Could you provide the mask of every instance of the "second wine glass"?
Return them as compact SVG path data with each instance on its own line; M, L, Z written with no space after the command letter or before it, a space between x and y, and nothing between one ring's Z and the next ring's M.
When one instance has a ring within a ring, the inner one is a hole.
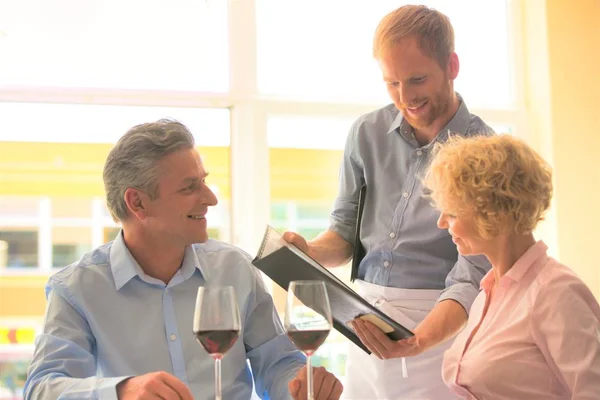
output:
M306 355L307 361L308 400L314 400L312 368L312 356L323 343L327 337L332 327L332 319L330 306L325 283L321 281L292 281L289 286L286 305L285 324L286 332L296 347Z
M239 336L241 324L234 288L230 286L216 287L202 287L198 288L193 324L193 332L197 340L212 357L215 363L215 400L222 400L221 389L221 360L226 352L234 345Z

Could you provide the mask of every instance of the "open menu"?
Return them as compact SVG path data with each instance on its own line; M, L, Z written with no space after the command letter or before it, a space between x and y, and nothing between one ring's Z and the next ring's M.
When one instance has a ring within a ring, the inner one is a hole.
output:
M356 318L363 318L373 323L381 329L393 340L399 340L413 336L412 332L369 303L337 277L295 246L286 242L278 232L268 225L260 247L253 264L281 287L287 291L290 282L296 280L317 280L325 282L330 303L334 328L366 352L371 353L362 343L348 324Z

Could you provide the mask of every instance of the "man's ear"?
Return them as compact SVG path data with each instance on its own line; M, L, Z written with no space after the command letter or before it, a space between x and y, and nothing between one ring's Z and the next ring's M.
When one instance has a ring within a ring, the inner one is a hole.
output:
M447 73L448 77L452 80L456 79L457 76L460 68L460 65L458 57L456 53L452 52L449 57L448 62L447 69Z
M128 208L129 212L137 218L142 220L147 217L147 202L150 200L146 193L137 189L132 188L128 188L124 194L124 200Z

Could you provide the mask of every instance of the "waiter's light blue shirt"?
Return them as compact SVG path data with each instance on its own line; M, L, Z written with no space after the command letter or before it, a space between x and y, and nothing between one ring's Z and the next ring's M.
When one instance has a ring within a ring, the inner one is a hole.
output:
M393 104L360 117L353 125L349 133L340 170L340 187L331 216L330 230L337 232L347 241L353 244L360 187L366 182L367 192L362 218L360 240L366 251L366 255L360 265L358 278L378 285L409 289L438 289L443 291L438 301L452 299L460 303L467 312L478 293L480 281L491 266L485 256L465 257L459 255L448 231L437 227L439 212L431 206L431 200L424 196L422 179L431 158L431 154L435 144L445 142L450 134L466 136L493 134L493 130L478 117L471 114L459 95L461 103L455 115L430 144L421 146L414 137L412 128Z
M48 303L43 331L36 339L36 344L25 387L25 400L68 399L116 399L116 385L126 378L156 371L166 371L187 384L196 399L214 399L214 361L196 341L192 331L192 326L196 295L199 286L233 286L236 293L242 325L239 339L222 360L223 399L251 399L254 379L257 394L264 399L289 399L288 383L305 363L305 359L286 336L270 296L266 291L260 274L251 264L249 256L237 248L214 240L187 247L181 268L167 285L145 274L133 257L119 234L115 240L87 254L79 261L52 276L46 287Z

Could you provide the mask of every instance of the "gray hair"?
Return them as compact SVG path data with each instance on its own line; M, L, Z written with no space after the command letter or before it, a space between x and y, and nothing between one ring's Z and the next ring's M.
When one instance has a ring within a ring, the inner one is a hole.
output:
M159 198L158 181L160 172L157 163L162 158L178 150L193 148L195 144L194 137L186 126L176 120L168 119L161 119L155 122L137 125L128 130L118 141L108 155L103 172L103 176L108 208L113 218L117 222L126 220L128 216L128 208L124 198L125 191L129 188L145 191L151 199Z

